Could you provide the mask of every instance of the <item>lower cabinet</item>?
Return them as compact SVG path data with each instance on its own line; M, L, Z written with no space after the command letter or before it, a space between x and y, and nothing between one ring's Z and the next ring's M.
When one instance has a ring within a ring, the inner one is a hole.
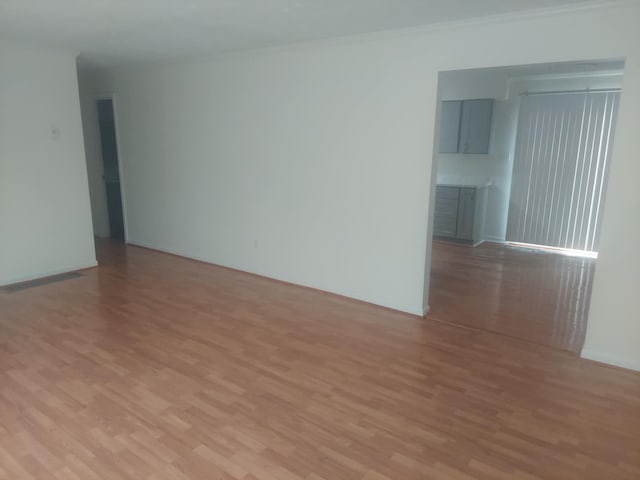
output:
M434 219L434 237L445 240L472 245L476 245L484 241L484 227L488 194L488 187L450 186L437 186Z

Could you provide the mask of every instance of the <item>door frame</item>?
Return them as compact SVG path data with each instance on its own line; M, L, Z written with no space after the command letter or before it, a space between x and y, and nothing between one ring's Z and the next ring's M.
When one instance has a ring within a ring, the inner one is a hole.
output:
M121 199L123 219L124 235L124 244L128 243L129 237L128 220L126 202L126 195L124 185L124 177L123 162L120 143L121 141L119 126L116 93L100 93L92 95L92 107L95 118L95 127L98 140L98 153L101 167L103 172L101 181L102 189L102 194L105 207L105 213L109 216L106 188L104 184L104 162L102 150L102 139L100 130L98 108L96 103L100 100L111 100L113 110L116 141L116 148ZM109 235L111 235L110 226L109 227Z

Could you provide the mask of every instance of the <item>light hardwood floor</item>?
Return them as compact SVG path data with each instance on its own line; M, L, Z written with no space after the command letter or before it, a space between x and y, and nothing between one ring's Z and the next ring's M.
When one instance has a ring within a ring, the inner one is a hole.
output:
M78 278L11 293L0 293L0 478L13 480L174 479L316 480L509 479L640 479L640 374L580 360L575 355L499 335L452 326L327 294L135 247L102 244L99 249L101 266Z
M579 353L584 343L591 290L596 260L533 251L492 243L486 243L474 248L438 242L433 242L430 302L432 318L498 333L536 343Z

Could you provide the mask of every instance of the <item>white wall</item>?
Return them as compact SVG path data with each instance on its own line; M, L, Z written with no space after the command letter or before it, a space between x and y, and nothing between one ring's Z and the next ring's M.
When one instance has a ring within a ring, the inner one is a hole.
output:
M426 175L415 176L410 172L427 169L423 152L430 141L423 132L432 115L426 107L414 109L415 99L400 93L424 87L416 74L401 78L386 67L395 60L383 52L365 52L365 69L354 60L355 50L338 48L308 56L302 52L181 65L160 65L116 73L116 90L123 165L122 180L126 196L129 241L375 302L403 310L421 312L423 269L413 264L412 252L424 249L424 225L411 219L420 211L425 212ZM386 160L392 154L398 157L408 170ZM412 269L413 281L409 288L403 279ZM396 211L398 203L414 206L407 211ZM422 96L435 91L435 80Z
M39 51L0 45L0 285L95 265L95 256L91 224L74 54Z
M636 55L628 59L625 68L620 106L614 143L599 254L594 280L586 341L582 353L583 357L629 368L640 370L640 261L638 242L640 235L640 198L638 194L640 178L640 136L637 129L640 124L640 58Z
M428 293L431 212L426 207L432 195L432 161L438 71L601 58L627 58L627 69L610 181L613 193L607 201L600 261L597 269L587 344L593 356L615 355L630 365L640 365L639 298L634 292L640 260L635 244L640 232L637 220L640 202L637 194L640 109L640 32L636 25L640 10L637 5L555 12L551 15L535 15L393 35L381 35L246 53L215 59L124 68L114 71L130 241L136 243L335 292L411 312L421 312ZM628 282L620 288L615 287L619 280Z

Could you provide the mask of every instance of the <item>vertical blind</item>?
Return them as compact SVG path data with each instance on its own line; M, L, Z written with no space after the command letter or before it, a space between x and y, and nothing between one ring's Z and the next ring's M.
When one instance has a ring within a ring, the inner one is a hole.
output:
M619 99L619 91L606 91L554 92L542 94L525 94L521 98L508 221L507 241L517 242L597 253L611 148Z

